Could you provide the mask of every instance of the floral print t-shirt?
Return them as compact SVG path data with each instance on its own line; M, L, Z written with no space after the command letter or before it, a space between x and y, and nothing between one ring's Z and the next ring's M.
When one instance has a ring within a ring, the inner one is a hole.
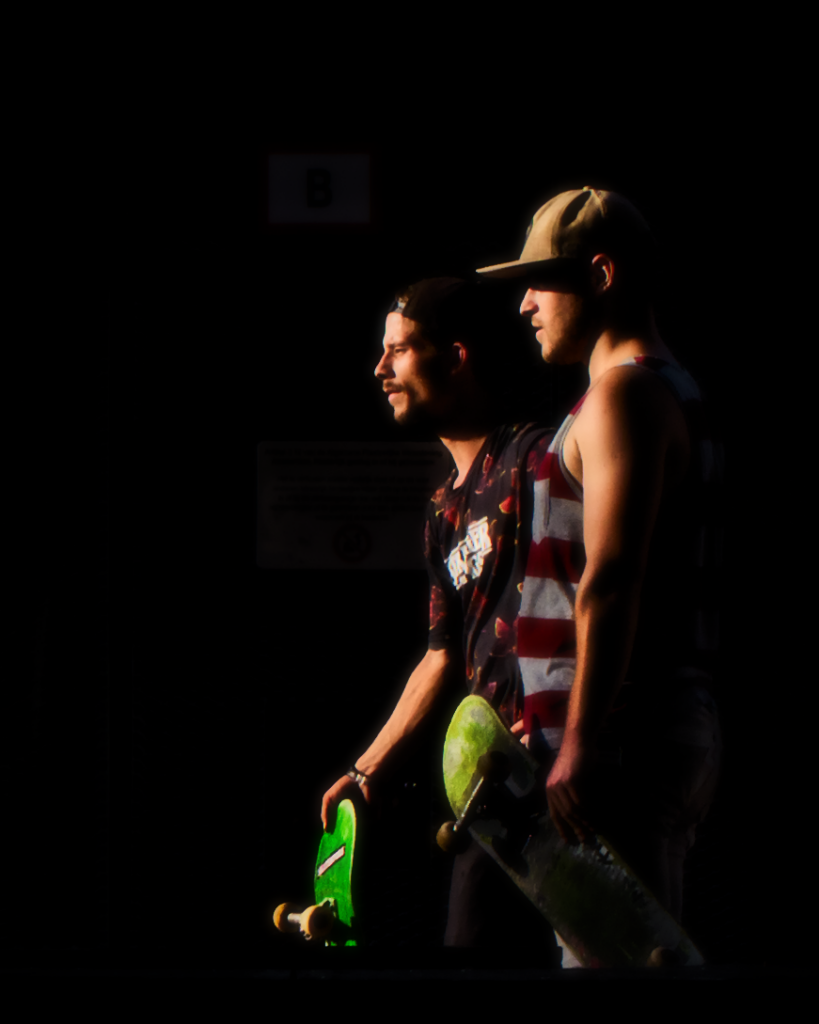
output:
M462 486L454 488L457 468L431 499L425 531L425 551L430 578L430 610L429 649L446 650L462 659L468 692L485 697L509 726L522 716L522 687L517 655L517 626L527 559L532 534L533 490L536 474L555 431L532 423L524 425L504 425L491 433L475 459Z

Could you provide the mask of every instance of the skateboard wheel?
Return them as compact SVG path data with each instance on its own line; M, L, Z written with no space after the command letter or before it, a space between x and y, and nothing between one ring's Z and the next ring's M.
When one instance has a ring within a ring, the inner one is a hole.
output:
M289 915L298 915L300 912L297 905L290 903L283 903L276 908L273 915L273 922L275 926L279 931L293 933L299 931L299 925L293 921L289 920Z
M677 950L664 947L656 947L649 956L648 962L648 966L653 967L669 967L678 966L680 962L680 956Z
M481 755L477 763L478 770L483 778L491 785L499 784L505 781L511 771L508 757L500 751L491 751Z
M311 906L302 915L302 929L310 939L325 939L330 935L335 919L331 911L324 906Z
M449 854L457 854L463 852L468 844L468 835L461 831L455 831L455 821L448 821L442 825L438 831L436 839L439 846L443 851Z

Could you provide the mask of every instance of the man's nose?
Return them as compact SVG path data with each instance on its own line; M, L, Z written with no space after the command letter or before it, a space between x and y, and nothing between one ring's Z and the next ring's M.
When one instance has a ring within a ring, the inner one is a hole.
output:
M526 291L519 310L521 316L531 315L537 308L537 304L534 298L533 290L531 288Z
M392 375L392 371L387 358L386 352L381 358L375 368L374 374L377 378L382 379Z

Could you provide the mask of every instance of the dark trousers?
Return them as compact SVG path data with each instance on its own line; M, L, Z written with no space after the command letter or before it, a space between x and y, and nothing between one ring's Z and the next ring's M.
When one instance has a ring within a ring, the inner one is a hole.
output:
M444 946L494 950L514 958L516 949L530 957L535 953L538 963L545 968L560 966L561 952L552 929L536 908L517 888L504 871L472 840L467 850L455 857L450 890L449 910Z
M706 817L716 793L722 755L722 738L716 705L706 690L694 686L681 693L668 726L653 736L623 747L621 767L608 766L599 772L592 795L594 806L591 816L600 834L604 835L665 907L680 921L682 916L684 859L695 842L696 828Z

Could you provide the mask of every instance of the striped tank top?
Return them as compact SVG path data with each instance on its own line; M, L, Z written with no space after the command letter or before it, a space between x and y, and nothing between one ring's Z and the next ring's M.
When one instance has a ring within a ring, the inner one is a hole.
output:
M691 458L686 476L672 502L664 502L657 518L641 594L640 615L626 678L602 732L625 737L641 714L661 706L680 685L692 680L712 688L717 643L718 615L716 603L721 552L720 486L722 477L722 448L707 424L701 391L686 370L654 357L637 356L619 365L635 365L656 372L680 402L689 431ZM538 470L534 490L534 523L518 622L518 652L523 688L523 719L532 752L545 759L558 752L564 732L568 700L576 669L575 594L585 566L582 486L570 475L563 457L564 441L587 396L583 396L559 428Z

